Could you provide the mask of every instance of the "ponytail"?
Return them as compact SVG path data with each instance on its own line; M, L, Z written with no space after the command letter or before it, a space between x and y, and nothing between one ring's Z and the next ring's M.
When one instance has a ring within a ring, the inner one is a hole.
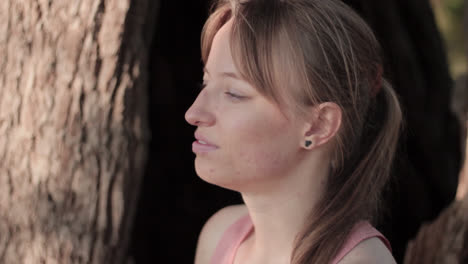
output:
M381 88L370 108L361 143L365 146L360 148L361 153L354 153L351 161L345 161L343 170L339 173L330 176L326 192L313 212L307 225L296 239L296 246L293 251L291 262L292 264L329 263L335 257L354 226L359 220L366 219L374 222L379 208L381 193L390 176L391 166L395 153L402 122L402 111L396 94L391 86L387 81L383 79Z

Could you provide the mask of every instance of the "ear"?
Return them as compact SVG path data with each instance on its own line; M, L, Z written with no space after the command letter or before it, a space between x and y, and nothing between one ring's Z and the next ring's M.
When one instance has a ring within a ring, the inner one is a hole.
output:
M302 135L302 140L301 144L303 148L307 149L311 149L317 147L326 143L330 141L336 134L341 126L342 114L341 108L335 103L330 102L326 102L318 105L313 106L310 110L310 115L306 118Z

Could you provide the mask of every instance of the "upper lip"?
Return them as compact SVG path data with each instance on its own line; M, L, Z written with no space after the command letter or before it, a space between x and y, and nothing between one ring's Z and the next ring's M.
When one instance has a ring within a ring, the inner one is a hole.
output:
M200 141L202 141L209 145L211 145L217 147L216 145L212 143L204 137L204 136L197 132L195 132L195 138Z

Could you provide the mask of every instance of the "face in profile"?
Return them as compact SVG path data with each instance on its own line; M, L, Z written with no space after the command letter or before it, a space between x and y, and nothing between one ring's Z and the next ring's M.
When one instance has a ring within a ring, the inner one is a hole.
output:
M229 34L232 22L228 21L218 32L213 41L209 57L206 63L204 78L204 87L185 115L186 121L197 127L195 134L196 140L193 144L193 150L196 154L195 163L196 173L206 181L227 188L240 191L247 186L251 187L263 183L267 180L279 177L294 168L295 160L299 151L300 133L299 124L294 118L285 116L278 105L262 95L246 81L242 80L231 56Z

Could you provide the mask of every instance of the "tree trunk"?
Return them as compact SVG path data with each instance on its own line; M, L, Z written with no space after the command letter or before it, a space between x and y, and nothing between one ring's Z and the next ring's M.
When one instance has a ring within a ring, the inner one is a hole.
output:
M409 242L404 260L404 264L462 264L466 263L466 256L468 247L468 195L462 200L453 202L448 208L444 210L436 220L431 223L427 223L422 225L415 239Z
M142 39L143 24L152 12L145 1L115 0L73 0L65 1L1 0L0 5L0 52L3 56L0 67L0 263L124 263L135 203L146 157L145 144L148 140L146 113L146 70L147 40Z

